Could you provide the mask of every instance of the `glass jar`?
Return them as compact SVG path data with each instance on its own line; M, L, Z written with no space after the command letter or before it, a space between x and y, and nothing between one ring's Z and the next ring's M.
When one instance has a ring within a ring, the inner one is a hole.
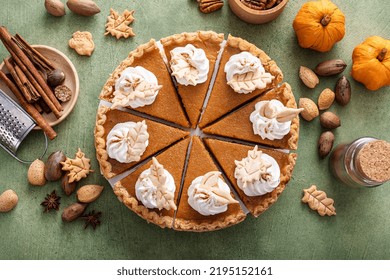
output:
M378 141L378 139L371 137L363 137L356 140L349 144L341 144L336 147L333 151L330 157L330 169L333 175L346 185L353 187L375 187L380 185L384 183L389 180L379 181L371 178L366 174L359 168L359 153L363 148L367 144L371 142Z

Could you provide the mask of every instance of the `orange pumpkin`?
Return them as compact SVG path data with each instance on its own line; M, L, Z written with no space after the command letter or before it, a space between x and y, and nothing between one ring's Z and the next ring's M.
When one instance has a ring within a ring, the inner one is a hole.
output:
M351 76L357 81L362 83L370 90L376 90L384 86L390 85L390 41L378 36L373 36L368 38L362 43L360 45L356 46L353 52L352 57L353 62Z
M308 48L322 52L326 52L332 49L333 45L344 37L345 33L345 17L335 4L328 0L321 0L319 1L307 2L300 9L293 22L293 27L296 33L299 45L304 48Z

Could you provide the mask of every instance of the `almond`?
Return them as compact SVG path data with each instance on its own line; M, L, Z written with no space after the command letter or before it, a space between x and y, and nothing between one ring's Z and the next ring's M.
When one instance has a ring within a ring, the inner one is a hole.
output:
M100 12L100 9L94 1L90 0L68 0L66 4L71 11L77 14L84 16L92 16Z
M28 181L31 185L37 186L41 186L45 185L46 181L45 174L45 163L42 161L38 159L34 160L29 167L27 175Z
M77 198L79 202L86 203L90 203L96 200L100 195L103 190L104 187L99 185L86 185L82 187L77 191Z
M318 142L318 149L319 155L321 158L325 158L330 152L332 150L335 137L333 133L330 131L326 131L321 134L321 135Z
M45 2L44 4L46 9L48 13L54 16L59 17L63 16L66 14L64 5L61 1L57 0L45 0Z
M304 66L301 66L299 72L299 76L302 81L307 87L311 88L315 88L318 83L319 85L319 79L315 73L310 69Z
M8 212L15 208L18 202L18 197L14 190L9 189L5 191L0 195L0 212Z
M304 109L301 113L301 115L305 120L310 121L319 115L319 111L317 106L311 99L307 98L300 98L299 101L299 108L303 108Z
M335 114L329 111L322 113L320 117L320 124L325 128L330 129L334 129L340 126L341 125L340 118Z
M319 110L324 110L330 108L330 107L333 103L335 99L335 94L331 89L327 88L320 93L318 100L318 106Z

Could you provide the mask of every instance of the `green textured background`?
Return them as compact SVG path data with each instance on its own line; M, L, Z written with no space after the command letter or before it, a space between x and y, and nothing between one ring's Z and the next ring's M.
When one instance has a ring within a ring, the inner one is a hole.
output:
M99 93L109 74L136 46L147 41L186 31L207 30L228 33L244 38L260 47L274 59L282 70L286 81L292 85L296 98L309 97L316 100L321 90L327 87L333 88L337 78L322 78L319 86L313 90L307 89L298 78L299 65L311 67L326 59L340 58L348 63L345 73L351 81L353 94L350 104L345 107L334 105L330 108L341 117L342 126L336 130L336 144L350 141L358 137L368 135L389 141L390 102L389 87L373 92L368 91L350 77L352 49L370 35L378 35L388 39L390 32L390 7L386 1L377 0L365 1L334 1L346 15L346 37L327 53L321 53L299 48L291 23L304 1L290 1L279 18L266 25L252 25L244 23L233 14L226 3L222 10L207 15L200 13L195 0L145 1L96 1L102 12L94 17L80 17L67 10L67 15L61 18L55 18L46 13L42 0L1 0L0 24L7 26L11 34L20 33L29 43L49 45L62 51L70 58L78 70L80 81L80 97L71 115L62 123L54 128L60 136L49 144L49 153L60 149L71 157L80 146L92 160L92 166L96 171L81 182L102 184L106 187L101 197L88 208L103 211L102 225L94 231L89 228L84 231L82 221L65 224L61 222L61 211L44 214L40 205L45 195L55 189L61 194L59 183L49 183L41 188L28 185L26 177L28 166L21 165L0 149L0 192L12 187L19 195L19 204L12 212L0 215L0 259L390 259L390 183L374 189L352 189L339 184L328 172L328 160L320 160L317 155L316 144L321 131L318 118L311 122L301 121L298 161L291 181L277 203L257 219L249 216L243 223L220 231L200 234L164 230L152 224L148 224L120 203L103 177L99 174L93 142L93 132ZM112 37L104 36L104 27L110 7L120 11L126 9L135 9L135 21L132 26L137 35L133 38L117 40ZM314 183L336 201L337 217L321 217L301 202L302 190ZM96 49L91 57L80 57L66 44L76 30L89 31L93 34ZM33 143L41 140L40 135L35 133L19 152L23 156L33 156L38 154L38 149L33 148ZM75 201L75 194L68 198L63 194L61 208ZM4 47L0 45L0 59L9 56Z

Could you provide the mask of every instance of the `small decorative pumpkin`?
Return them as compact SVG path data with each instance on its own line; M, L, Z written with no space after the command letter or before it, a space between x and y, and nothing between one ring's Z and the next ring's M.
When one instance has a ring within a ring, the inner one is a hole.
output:
M345 33L345 17L335 4L328 0L321 0L319 1L307 2L300 9L293 22L293 27L296 33L299 45L304 48L308 48L322 52L326 52L332 49L333 45L344 37Z
M355 80L362 83L370 90L376 90L384 86L390 85L390 41L378 36L372 36L367 38L364 42L357 46L355 48L352 55L353 64L351 74Z

